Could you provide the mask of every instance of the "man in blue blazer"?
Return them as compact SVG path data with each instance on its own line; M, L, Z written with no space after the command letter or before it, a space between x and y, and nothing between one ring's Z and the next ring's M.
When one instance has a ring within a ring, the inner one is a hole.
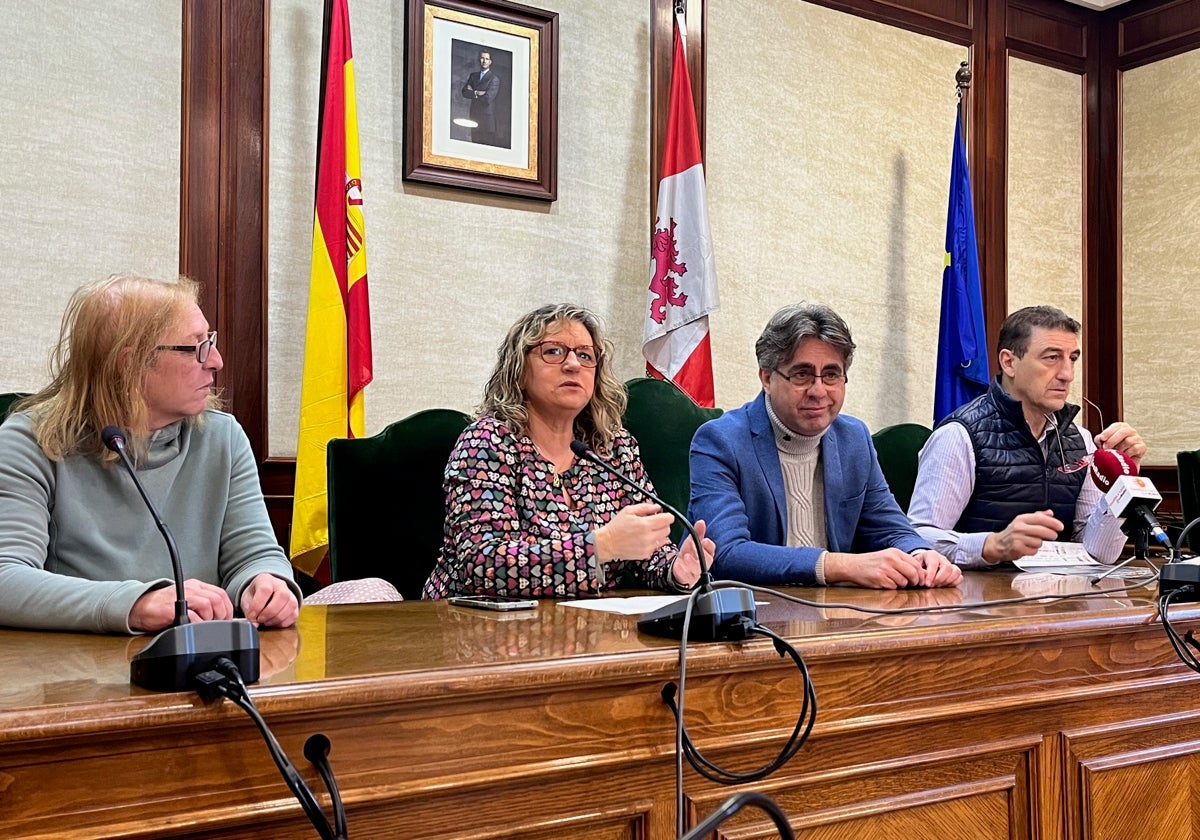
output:
M701 426L692 441L690 454L691 486L690 517L707 522L707 535L717 543L713 574L726 579L775 584L847 584L886 589L922 586L953 586L961 582L961 571L921 539L898 506L883 477L868 429L859 419L840 415L854 346L848 326L832 309L816 303L787 306L773 316L755 346L763 392L756 399Z

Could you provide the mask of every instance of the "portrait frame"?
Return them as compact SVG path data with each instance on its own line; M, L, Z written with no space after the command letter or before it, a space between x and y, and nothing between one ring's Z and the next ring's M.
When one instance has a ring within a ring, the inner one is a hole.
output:
M407 0L405 61L404 146L403 179L547 201L557 199L558 48L558 14L500 0Z

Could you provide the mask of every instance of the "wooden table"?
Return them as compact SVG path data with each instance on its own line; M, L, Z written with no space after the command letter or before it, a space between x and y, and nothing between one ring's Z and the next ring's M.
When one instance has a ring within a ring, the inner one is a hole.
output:
M797 644L810 668L821 708L811 739L785 768L753 787L779 800L802 838L1200 838L1197 808L1200 678L1179 663L1154 615L1153 591L930 614L874 617L834 605L839 602L891 607L962 603L1049 591L1046 582L995 572L969 574L960 589L887 593L838 588L787 590L821 605L803 606L760 595L759 620ZM302 756L303 740L316 730L328 734L353 838L641 838L674 838L674 725L659 690L678 675L677 643L637 635L635 618L542 603L536 611L499 615L434 602L305 608L296 629L262 633L264 679L252 690L257 704L315 791L324 790ZM226 701L206 706L191 694L154 695L129 685L127 661L141 639L0 630L0 836L50 838L315 838L247 717ZM695 645L688 650L688 725L707 755L734 769L756 768L775 753L794 725L801 683L792 664L760 638L745 644ZM732 792L685 769L687 824L694 824ZM722 826L724 838L776 837L763 814L747 810ZM1185 604L1174 614L1182 627L1197 625L1200 609Z

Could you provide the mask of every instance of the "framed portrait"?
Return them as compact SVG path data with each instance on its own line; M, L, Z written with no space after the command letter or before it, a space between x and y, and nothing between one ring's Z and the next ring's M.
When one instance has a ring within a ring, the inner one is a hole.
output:
M404 179L551 201L556 200L557 154L558 14L498 0L408 0L405 72Z

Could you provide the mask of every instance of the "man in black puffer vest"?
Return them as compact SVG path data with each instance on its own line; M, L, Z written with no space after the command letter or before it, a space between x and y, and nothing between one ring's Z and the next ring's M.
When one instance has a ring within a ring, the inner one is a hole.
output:
M1079 540L1093 557L1108 564L1116 561L1126 540L1119 520L1109 512L1103 495L1080 466L1097 446L1119 450L1138 463L1147 450L1138 432L1124 422L1112 424L1095 437L1074 422L1080 407L1066 402L1079 354L1079 323L1054 306L1026 307L1010 315L1001 326L997 350L1000 371L987 392L944 418L920 453L918 475L908 514L918 532L938 551L962 567L981 568L1031 555L1048 539Z

